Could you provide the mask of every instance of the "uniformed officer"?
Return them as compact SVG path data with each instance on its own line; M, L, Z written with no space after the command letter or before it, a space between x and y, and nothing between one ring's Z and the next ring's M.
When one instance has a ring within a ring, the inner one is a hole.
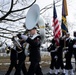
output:
M61 74L64 75L65 73L64 65L63 60L63 53L64 41L65 36L61 37L59 39L59 46L57 52L58 59L57 62L57 69L60 74L60 69L61 67L62 73Z
M27 75L27 70L25 64L26 55L25 54L23 44L24 44L24 40L21 40L23 39L19 37L18 43L19 42L21 46L21 47L16 46L17 53L18 53L17 66L16 70L14 75L21 75L21 69L23 73L25 75Z
M10 51L10 58L11 62L10 60L10 65L6 74L4 75L10 75L10 74L14 67L15 67L16 70L17 64L17 52L13 47L12 49L9 45L8 47L9 51L8 54Z
M74 36L72 44L73 48L73 52L75 59L75 66L76 66L76 32L74 32ZM75 71L76 71L76 67L75 67Z
M65 48L66 52L65 58L66 60L65 71L66 71L65 75L70 75L68 74L70 70L71 75L74 75L73 68L71 63L72 53L73 53L72 46L72 41L70 37L70 34L68 33L66 33L65 43L66 45L65 46L66 50Z
M57 53L55 41L53 38L51 42L52 43L47 49L51 54L51 61L49 74L48 72L47 75L53 75L54 74L53 71L54 73L54 68L56 68L57 64L56 66L57 62ZM56 72L55 74L57 74Z
M40 64L39 63L41 59L40 55L40 51L41 39L40 35L37 34L37 31L35 26L34 28L33 28L29 31L31 36L33 36L31 38L25 35L19 35L21 34L17 35L24 39L28 44L29 42L30 47L29 48L30 55L29 56L30 59L29 59L31 63L29 67L27 75L35 75L33 74L39 75L43 75L42 71L41 70Z

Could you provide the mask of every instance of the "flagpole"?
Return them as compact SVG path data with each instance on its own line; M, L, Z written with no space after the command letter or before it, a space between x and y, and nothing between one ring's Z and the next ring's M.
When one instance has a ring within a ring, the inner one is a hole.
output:
M55 1L56 0L53 0L53 6L55 2Z
M66 34L68 31L67 23L66 18L67 14L68 16L67 4L66 0L63 0L62 3L62 26L61 24L62 28L62 36L66 35ZM64 49L66 46L66 42L64 38Z

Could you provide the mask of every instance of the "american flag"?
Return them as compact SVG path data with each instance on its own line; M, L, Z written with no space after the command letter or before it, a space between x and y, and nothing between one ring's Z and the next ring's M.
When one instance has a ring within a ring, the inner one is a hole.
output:
M56 42L57 47L59 44L59 39L61 35L61 27L57 18L57 15L55 6L55 2L54 3L53 15L53 22L54 32L53 30L54 34L54 39Z

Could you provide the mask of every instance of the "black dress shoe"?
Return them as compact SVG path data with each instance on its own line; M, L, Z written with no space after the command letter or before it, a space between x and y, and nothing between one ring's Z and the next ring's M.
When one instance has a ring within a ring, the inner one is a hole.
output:
M47 73L47 75L52 75L54 74Z
M65 75L65 73L61 73L60 75Z
M59 71L57 75L61 75L61 71L60 73Z
M58 75L54 73L53 73L52 75Z

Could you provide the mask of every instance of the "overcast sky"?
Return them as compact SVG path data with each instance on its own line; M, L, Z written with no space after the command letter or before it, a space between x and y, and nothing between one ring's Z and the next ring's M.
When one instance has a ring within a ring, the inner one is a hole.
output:
M74 26L71 25L71 27L69 28L69 31L70 31L71 35L73 35L73 31L76 31L76 0L66 0L67 1L67 7L68 7L68 16L67 16L67 21L73 24ZM41 10L44 7L50 4L53 4L53 0L38 0L36 1L36 4L38 4ZM57 16L58 16L58 18L61 21L61 18L62 18L61 12L62 13L62 0L58 3L56 5L61 5L61 6L58 7L56 7L56 10L57 10ZM51 25L52 25L52 19L53 19L53 8L50 9L44 13L45 15L48 16L49 19L50 19L51 22ZM3 0L0 0L0 4L2 4L1 2L3 2ZM55 0L55 2L59 0ZM8 2L9 0L6 0ZM31 0L29 0L30 2ZM5 1L5 0L4 0ZM11 0L10 0L11 1ZM28 1L28 0L27 0ZM1 9L1 8L0 8ZM5 10L5 9L4 10Z
M66 0L67 1L67 8L68 8L68 16L67 16L67 20L69 23L73 24L74 26L71 25L71 27L69 27L69 32L70 32L71 36L73 35L73 31L76 31L76 0ZM40 10L41 8L46 6L50 4L53 3L53 0L37 0L37 3L40 6ZM58 7L56 7L56 10L57 10L57 15L59 20L61 20L62 17L62 5ZM49 15L49 17L52 23L52 16L53 16L53 8L50 9L46 12L48 16ZM62 0L58 3L56 5L59 5L62 4ZM59 0L55 0L55 2ZM69 26L69 25L68 26Z
M76 0L66 0L67 1L67 7L68 7L68 16L67 17L71 22L73 21L74 22L74 21L76 22L75 20L72 20L75 19L76 16L75 15L76 15ZM36 3L40 6L40 9L52 3L53 3L53 0L37 0L37 2ZM61 8L62 6L56 7L59 20L61 17L60 18L62 10ZM52 9L49 9L48 13L52 14ZM62 0L58 3L56 5L62 4ZM59 0L55 0L55 2ZM74 18L72 19L72 18ZM69 18L70 17L70 18Z

